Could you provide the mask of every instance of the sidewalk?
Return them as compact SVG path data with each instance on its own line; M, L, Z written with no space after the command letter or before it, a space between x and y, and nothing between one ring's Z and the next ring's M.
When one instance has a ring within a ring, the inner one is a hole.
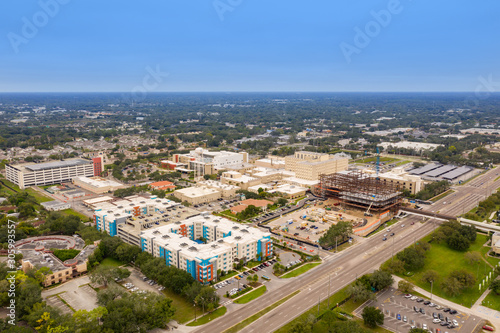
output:
M479 306L474 305L471 309L452 302L448 300L442 298L433 294L432 299L433 302L456 310L462 313L470 314L478 316L482 318L490 321L495 327L500 327L500 312L478 305ZM431 293L417 286L414 286L414 290L419 293L430 299ZM399 277L393 275L394 281L393 287L397 288L398 282L403 279Z

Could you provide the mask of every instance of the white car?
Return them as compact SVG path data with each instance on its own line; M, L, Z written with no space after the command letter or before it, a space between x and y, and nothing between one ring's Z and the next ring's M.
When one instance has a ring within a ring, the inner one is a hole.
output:
M454 325L454 326L458 326L458 324L457 320L453 319L452 321Z
M433 318L433 323L439 323L442 321L440 319L436 318L434 320Z
M427 329L427 325L426 324L422 324L422 329L426 329L425 330Z
M410 299L414 301L418 299L418 297L416 296L412 296Z

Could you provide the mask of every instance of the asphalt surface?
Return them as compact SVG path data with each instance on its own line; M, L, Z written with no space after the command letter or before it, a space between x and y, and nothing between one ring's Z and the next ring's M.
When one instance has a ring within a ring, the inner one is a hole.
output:
M382 242L378 235L370 238L368 240L339 253L331 255L325 258L322 264L298 277L289 283L274 291L267 293L266 297L260 298L258 302L251 302L206 325L194 331L201 333L221 332L237 324L248 317L280 300L296 290L300 290L300 293L243 329L241 332L272 332L306 311L328 296L328 280L331 275L331 286L330 293L334 293L354 281L357 277L376 269L385 261L393 255L434 230L440 222L433 219L421 224L422 217L408 216L391 228L395 235L393 240ZM459 215L473 208L478 203L477 196L482 200L500 186L500 180L494 181L500 171L496 168L474 179L465 185L455 188L455 194L448 196L429 206L424 206L424 210L438 212L451 215Z

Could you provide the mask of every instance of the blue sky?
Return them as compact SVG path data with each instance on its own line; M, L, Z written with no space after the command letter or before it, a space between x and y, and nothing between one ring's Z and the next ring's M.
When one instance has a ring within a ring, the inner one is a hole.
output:
M345 1L317 0L308 2L292 0L145 0L141 1L117 0L46 0L36 1L3 0L0 6L0 92L33 91L141 91L315 91L474 91L479 83L478 77L493 75L493 81L500 82L500 43L498 39L500 2L491 0L476 1L454 0L435 1L397 0ZM362 44L354 29L368 35L369 43ZM382 23L376 21L372 12L389 14ZM163 73L156 80L147 73L158 69ZM346 48L352 52L347 58L344 53Z

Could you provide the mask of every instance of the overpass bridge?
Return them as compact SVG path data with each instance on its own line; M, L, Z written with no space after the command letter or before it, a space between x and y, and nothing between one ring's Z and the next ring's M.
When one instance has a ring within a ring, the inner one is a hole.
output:
M457 217L455 216L448 215L431 212L428 211L403 207L405 208L400 208L399 212L402 212L413 215L425 217L433 218L437 220L444 221L457 220Z
M450 221L454 220L464 225L469 225L473 226L477 229L487 232L500 232L500 226L488 224L460 217L436 213L418 209L408 208L400 208L400 212L402 212L413 215L431 218L441 221Z

